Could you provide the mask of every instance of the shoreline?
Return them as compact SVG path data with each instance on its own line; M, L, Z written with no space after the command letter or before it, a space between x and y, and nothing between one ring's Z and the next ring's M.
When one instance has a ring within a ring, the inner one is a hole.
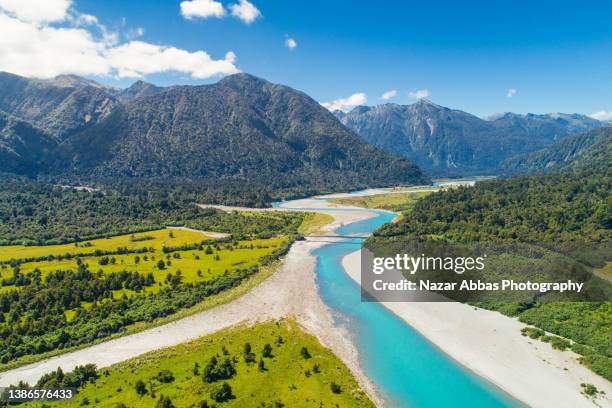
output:
M578 355L570 351L554 350L549 344L523 336L519 330L527 325L499 313L459 303L443 302L437 303L415 302L382 302L380 303L454 360L479 376L489 381L520 401L534 407L587 407L611 405L612 386L609 382L580 364L577 360ZM343 269L356 283L360 285L360 249L342 258ZM581 394L580 383L591 383L606 393L594 401Z

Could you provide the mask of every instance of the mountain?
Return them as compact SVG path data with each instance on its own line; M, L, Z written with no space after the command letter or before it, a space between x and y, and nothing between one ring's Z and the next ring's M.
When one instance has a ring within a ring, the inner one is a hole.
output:
M59 140L63 140L97 122L105 117L116 107L120 104L113 94L116 90L86 79L71 75L60 76L49 80L31 79L0 71L0 110L26 121L50 134Z
M507 113L490 120L485 120L465 112L440 106L423 99L412 105L387 104L370 107L360 106L347 113L335 112L339 120L366 140L388 152L404 156L432 174L439 175L484 174L495 174L499 172L499 164L509 157L539 150L570 134L587 130L601 126L601 122L582 115L553 114L545 115L522 115Z
M16 118L4 112L0 111L0 172L24 174L32 175L41 169L42 163L49 153L55 149L57 145L57 141L43 131L22 120Z
M117 98L122 102L127 102L137 98L145 96L149 96L163 91L165 88L161 87L139 80L133 84L129 87L117 93Z
M282 85L277 85L247 74L237 74L225 78L215 84L199 86L176 86L126 103L118 107L100 122L65 141L60 147L54 169L73 176L150 178L186 177L213 180L238 180L261 183L274 188L307 187L321 190L425 182L419 169L407 160L387 153L365 142L341 124L334 116L306 94Z
M570 136L542 150L525 155L514 157L502 163L502 167L506 173L537 173L546 172L595 170L605 172L612 170L612 127L610 125L583 133Z

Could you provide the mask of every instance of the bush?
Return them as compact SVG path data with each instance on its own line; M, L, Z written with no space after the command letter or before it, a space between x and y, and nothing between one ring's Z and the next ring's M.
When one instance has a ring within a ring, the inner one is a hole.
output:
M335 394L340 394L342 390L341 389L340 385L332 381L330 384L331 391Z
M235 397L232 393L232 389L228 383L224 382L223 384L214 388L213 389L210 394L210 397L217 402L222 402L227 401Z
M587 383L582 383L581 386L583 389L584 394L588 396L594 396L598 394L600 392L599 391L593 384Z
M156 408L175 408L170 398L168 397L166 397L162 394L159 399L156 405Z
M203 371L202 378L204 382L211 383L220 380L224 380L232 378L236 373L235 368L230 358L226 357L220 364L214 355L205 367Z
M536 328L528 327L526 327L520 330L523 336L527 336L532 339L537 339L546 334L543 330Z
M272 348L270 344L265 344L262 351L262 356L266 358L271 358L272 356Z
M173 373L169 370L161 370L156 376L156 378L159 382L164 383L169 383L173 381L174 381L174 377Z
M136 381L135 385L135 389L138 395L143 395L147 393L147 389L145 383L141 380L140 379Z

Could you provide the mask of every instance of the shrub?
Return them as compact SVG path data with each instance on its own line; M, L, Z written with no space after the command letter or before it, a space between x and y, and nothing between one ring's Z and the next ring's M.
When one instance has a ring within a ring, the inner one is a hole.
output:
M156 376L156 378L159 382L164 383L169 383L173 381L174 381L174 377L173 373L169 370L161 370Z
M135 389L138 395L143 395L147 393L147 389L145 383L140 379L136 381L135 385Z
M342 390L341 389L340 385L332 381L330 384L331 391L336 394L340 394Z
M175 408L170 398L168 397L166 397L162 394L159 399L156 405L156 408Z
M224 382L223 384L214 388L213 389L210 394L210 397L217 402L223 402L228 400L234 398L231 387L228 383Z

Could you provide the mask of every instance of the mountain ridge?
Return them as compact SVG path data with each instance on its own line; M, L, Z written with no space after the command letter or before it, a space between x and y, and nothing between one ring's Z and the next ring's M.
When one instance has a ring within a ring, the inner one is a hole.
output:
M569 136L542 150L511 158L502 163L502 167L507 174L526 173L542 173L556 171L577 171L600 170L604 172L610 172L612 165L612 125L608 125L582 133Z
M370 185L387 185L427 181L418 169L405 159L390 155L366 143L339 123L333 115L304 93L282 85L274 84L248 74L235 74L210 85L177 86L129 101L116 108L107 118L62 143L53 166L54 170L64 175L102 177L184 177L254 181L266 181L279 189L307 184L323 190L335 185L349 188Z
M387 151L407 158L434 175L499 174L499 163L512 156L539 150L571 134L602 126L601 122L580 114L522 114L509 113L487 120L463 111L444 107L427 100L421 100L411 105L402 105L391 103L365 107L360 105L347 113L333 112L340 121L367 141Z

